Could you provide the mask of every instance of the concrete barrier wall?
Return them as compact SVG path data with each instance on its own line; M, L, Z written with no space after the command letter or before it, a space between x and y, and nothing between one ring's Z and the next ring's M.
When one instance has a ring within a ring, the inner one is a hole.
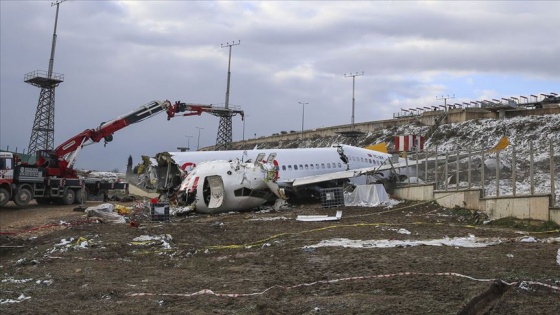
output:
M429 200L433 199L434 194L435 184L427 184L425 185L420 185L401 187L395 189L394 193L398 198L408 200L413 200L418 201Z
M468 209L478 210L482 210L480 206L480 201L481 191L477 189L473 189L471 190L449 191L440 191L434 192L434 199L441 205L450 208L457 206Z
M550 216L550 220L560 224L560 208L550 208L549 211Z
M560 208L550 208L550 195L505 196L492 198L481 198L481 190L477 189L453 191L434 191L434 184L427 184L425 185L420 185L401 187L395 189L395 195L399 198L409 200L429 200L434 199L442 206L449 208L459 207L469 209L481 211L485 213L492 219L497 219L507 217L513 217L521 219L526 219L541 220L545 221L550 220L560 224Z
M550 196L548 195L529 195L527 196L523 196L491 198L485 198L481 199L481 205L486 209L480 209L483 211L491 218L496 219L506 217L513 217L521 219L549 220L551 219L549 206ZM554 221L556 222L560 224L560 221Z

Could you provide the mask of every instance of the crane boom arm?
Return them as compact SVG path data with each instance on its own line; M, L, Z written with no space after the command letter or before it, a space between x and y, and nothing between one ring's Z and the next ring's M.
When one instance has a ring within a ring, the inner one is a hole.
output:
M95 129L87 129L64 142L55 149L51 154L46 154L42 151L36 164L40 165L49 164L48 171L48 175L53 176L58 176L75 177L75 173L72 168L81 149L88 141L95 142L100 142L103 138L107 142L111 141L113 133L127 126L147 119L167 110L171 106L171 102L167 101L153 101L141 106L137 109L106 123L103 123Z

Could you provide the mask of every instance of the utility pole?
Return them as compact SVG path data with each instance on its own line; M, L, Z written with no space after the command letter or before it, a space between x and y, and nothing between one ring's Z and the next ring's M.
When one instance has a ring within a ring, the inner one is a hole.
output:
M243 141L245 141L245 125L247 117L249 117L249 115L245 115L243 121Z
M302 105L302 129L301 133L302 133L301 137L303 140L304 124L304 117L305 109L305 105L310 104L306 102L305 103L303 102L297 102Z
M351 128L352 132L354 130L355 110L355 78L358 76L363 76L364 74L363 70L361 74L358 74L358 72L354 73L356 74L344 74L344 76L345 78L350 77L352 77L353 81L352 94L352 109L351 124Z
M196 127L198 130L198 136L197 147L197 151L199 150L200 146L200 130L205 129L201 127Z
M54 147L54 133L55 101L55 89L60 83L64 81L64 74L53 73L53 69L55 52L57 35L56 33L59 10L59 4L67 0L57 0L51 4L51 7L56 5L56 11L49 66L47 72L38 70L25 74L24 81L29 84L41 88L40 94L28 147L28 154L34 154L39 150L52 150Z
M223 115L220 115L220 121L218 133L216 143L216 150L226 150L230 147L232 140L232 114L226 111ZM231 78L231 57L232 47L236 45L240 45L240 40L238 40L237 43L235 41L231 43L221 44L221 48L229 47L228 71L226 87L225 104L225 108L229 109L230 80Z
M444 106L446 112L448 110L447 105L447 99L454 99L455 97L454 93L452 96L447 95L447 96L436 97L436 100L442 100L443 98L444 102Z
M190 138L193 136L188 136L187 134L186 138L187 137L188 142L186 150L189 151L190 151Z

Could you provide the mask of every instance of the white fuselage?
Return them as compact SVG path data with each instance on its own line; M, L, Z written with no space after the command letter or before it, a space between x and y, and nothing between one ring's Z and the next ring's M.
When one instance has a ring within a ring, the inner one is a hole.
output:
M173 159L183 170L188 172L195 166L204 161L217 160L238 160L254 162L257 157L260 153L264 153L265 161L271 153L275 153L276 155L274 164L278 166L278 183L289 182L297 178L312 176L368 167L373 167L384 164L392 155L371 150L345 145L339 145L343 149L343 153L348 159L347 164L341 159L337 146L321 148L279 149L265 149L218 151L176 152L169 152Z
M297 185L294 181L304 179L316 179L315 184L331 181L330 174L380 166L391 158L390 154L344 145L324 148L276 149L264 149L225 151L169 152L173 160L187 175L179 188L179 192L184 193L186 203L193 210L204 213L216 213L251 209L259 206L272 198L279 198L286 199L284 188ZM350 178L357 184L365 183L364 179Z

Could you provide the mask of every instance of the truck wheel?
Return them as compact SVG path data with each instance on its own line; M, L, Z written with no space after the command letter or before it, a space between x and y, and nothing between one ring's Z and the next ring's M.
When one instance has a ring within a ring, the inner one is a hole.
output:
M30 190L26 188L23 188L19 189L14 197L14 202L19 206L26 206L32 199L32 195Z
M62 204L67 205L73 204L75 200L76 195L74 190L67 188L64 192L62 198Z
M4 188L0 188L0 206L5 206L3 205L7 204L10 199L10 193Z
M75 203L77 204L81 204L86 202L88 198L88 192L86 188L83 192L83 197L82 195L82 191L81 189L77 189L75 195Z

